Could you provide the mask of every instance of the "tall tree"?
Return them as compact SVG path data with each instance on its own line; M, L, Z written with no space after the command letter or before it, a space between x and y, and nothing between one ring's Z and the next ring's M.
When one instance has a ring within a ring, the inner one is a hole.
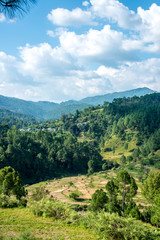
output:
M149 202L153 204L154 203L156 198L157 198L158 195L159 197L160 189L160 171L156 170L150 172L148 177L146 181L144 182L142 192L145 197Z
M133 197L136 195L137 191L138 188L136 183L133 177L131 177L129 173L125 170L121 171L117 174L116 181L118 185L119 189L119 192L121 196L122 200L122 212L124 212L124 208L127 201L129 202L132 198Z

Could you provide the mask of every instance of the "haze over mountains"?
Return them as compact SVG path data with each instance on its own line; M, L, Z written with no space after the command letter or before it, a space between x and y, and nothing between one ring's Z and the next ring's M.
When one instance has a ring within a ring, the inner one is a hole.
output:
M150 89L145 87L146 88L139 88L127 91L121 92L110 93L108 94L85 98L79 101L70 100L65 102L59 103L50 102L46 101L32 102L34 101L26 101L21 99L15 98L7 97L0 95L0 113L3 111L4 114L4 109L8 110L15 114L20 113L26 115L32 116L41 120L47 120L58 119L63 114L74 113L78 108L78 110L82 110L90 106L94 106L99 104L101 105L105 102L103 101L112 102L114 98L121 98L125 97L142 96L147 94L151 94L157 92Z

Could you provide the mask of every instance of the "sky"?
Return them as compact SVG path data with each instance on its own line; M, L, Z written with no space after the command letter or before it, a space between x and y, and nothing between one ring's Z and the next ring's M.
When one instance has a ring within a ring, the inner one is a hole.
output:
M115 1L117 0L89 0L85 1L77 0L38 0L36 5L32 5L28 14L9 19L2 13L0 13L0 95L19 98L26 100L37 101L46 101L59 102L72 99L77 100L90 96L100 95L115 92L124 91L141 87L147 87L160 92L160 1L140 0L131 1L127 0Z

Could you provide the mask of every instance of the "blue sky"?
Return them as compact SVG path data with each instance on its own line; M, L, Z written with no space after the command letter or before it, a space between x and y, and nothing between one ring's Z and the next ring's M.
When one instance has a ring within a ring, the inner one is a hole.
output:
M39 0L36 5L32 6L29 13L20 18L8 20L1 12L0 17L0 94L6 96L17 97L23 99L36 101L43 100L58 102L73 99L77 100L89 96L93 96L118 91L123 91L140 87L148 87L154 90L160 91L160 5L159 1L147 1L143 0L135 1L121 0L123 1L107 0L74 1L68 0Z

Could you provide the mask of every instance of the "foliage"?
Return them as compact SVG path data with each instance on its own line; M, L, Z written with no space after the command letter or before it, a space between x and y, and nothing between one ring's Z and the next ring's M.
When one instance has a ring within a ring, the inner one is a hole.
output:
M66 219L70 214L70 210L65 203L62 203L54 200L50 198L44 198L39 201L33 201L30 207L33 213L37 216L52 217L56 219Z
M107 183L105 187L107 191L107 192L109 195L111 200L114 200L117 196L118 192L118 188L119 188L117 183L116 185L116 183L113 179L111 180Z
M138 188L136 183L133 177L132 178L126 170L124 170L120 171L117 175L116 180L119 190L120 195L122 200L122 210L124 213L124 209L126 202L129 202L132 198L133 197L136 195L137 191Z
M18 200L20 200L22 196L26 196L27 192L25 190L23 186L18 172L17 172L11 167L4 167L4 168L0 170L0 184L1 192L6 195L8 196L15 195Z
M91 209L95 211L98 210L105 208L106 203L108 202L108 198L106 192L105 192L101 189L97 190L96 190L94 194L92 196L90 208Z
M81 196L82 195L84 195L82 193L77 190L76 190L72 192L71 192L69 196L70 198L75 200Z
M124 213L125 216L129 216L134 218L138 220L142 219L141 218L141 214L136 204L132 199L125 208Z
M46 185L41 185L36 187L35 187L32 192L31 195L31 201L39 201L44 198L48 193L49 195L49 191L47 190L45 190Z
M159 197L160 189L160 171L156 170L157 171L151 171L148 176L148 177L144 183L143 186L142 192L145 197L149 202L154 203L157 197L158 195Z
M78 142L76 138L69 133L59 134L55 135L54 132L45 132L40 131L35 134L29 132L25 132L22 134L15 126L5 132L6 136L1 138L0 145L0 168L9 165L15 169L20 173L22 177L24 182L31 183L52 177L59 176L65 172L83 173L87 172L88 168L88 163L91 159L94 163L94 165L97 170L101 168L101 157L97 149L91 143L85 142Z
M141 221L138 221L131 218L128 218L120 217L116 214L111 214L103 212L101 212L94 214L95 213L90 213L85 217L87 218L82 219L83 223L83 225L87 228L94 229L99 235L102 239L111 239L115 240L119 239L128 240L140 240L144 239L151 240L156 240L160 239L160 234L156 231L151 226L143 224Z

